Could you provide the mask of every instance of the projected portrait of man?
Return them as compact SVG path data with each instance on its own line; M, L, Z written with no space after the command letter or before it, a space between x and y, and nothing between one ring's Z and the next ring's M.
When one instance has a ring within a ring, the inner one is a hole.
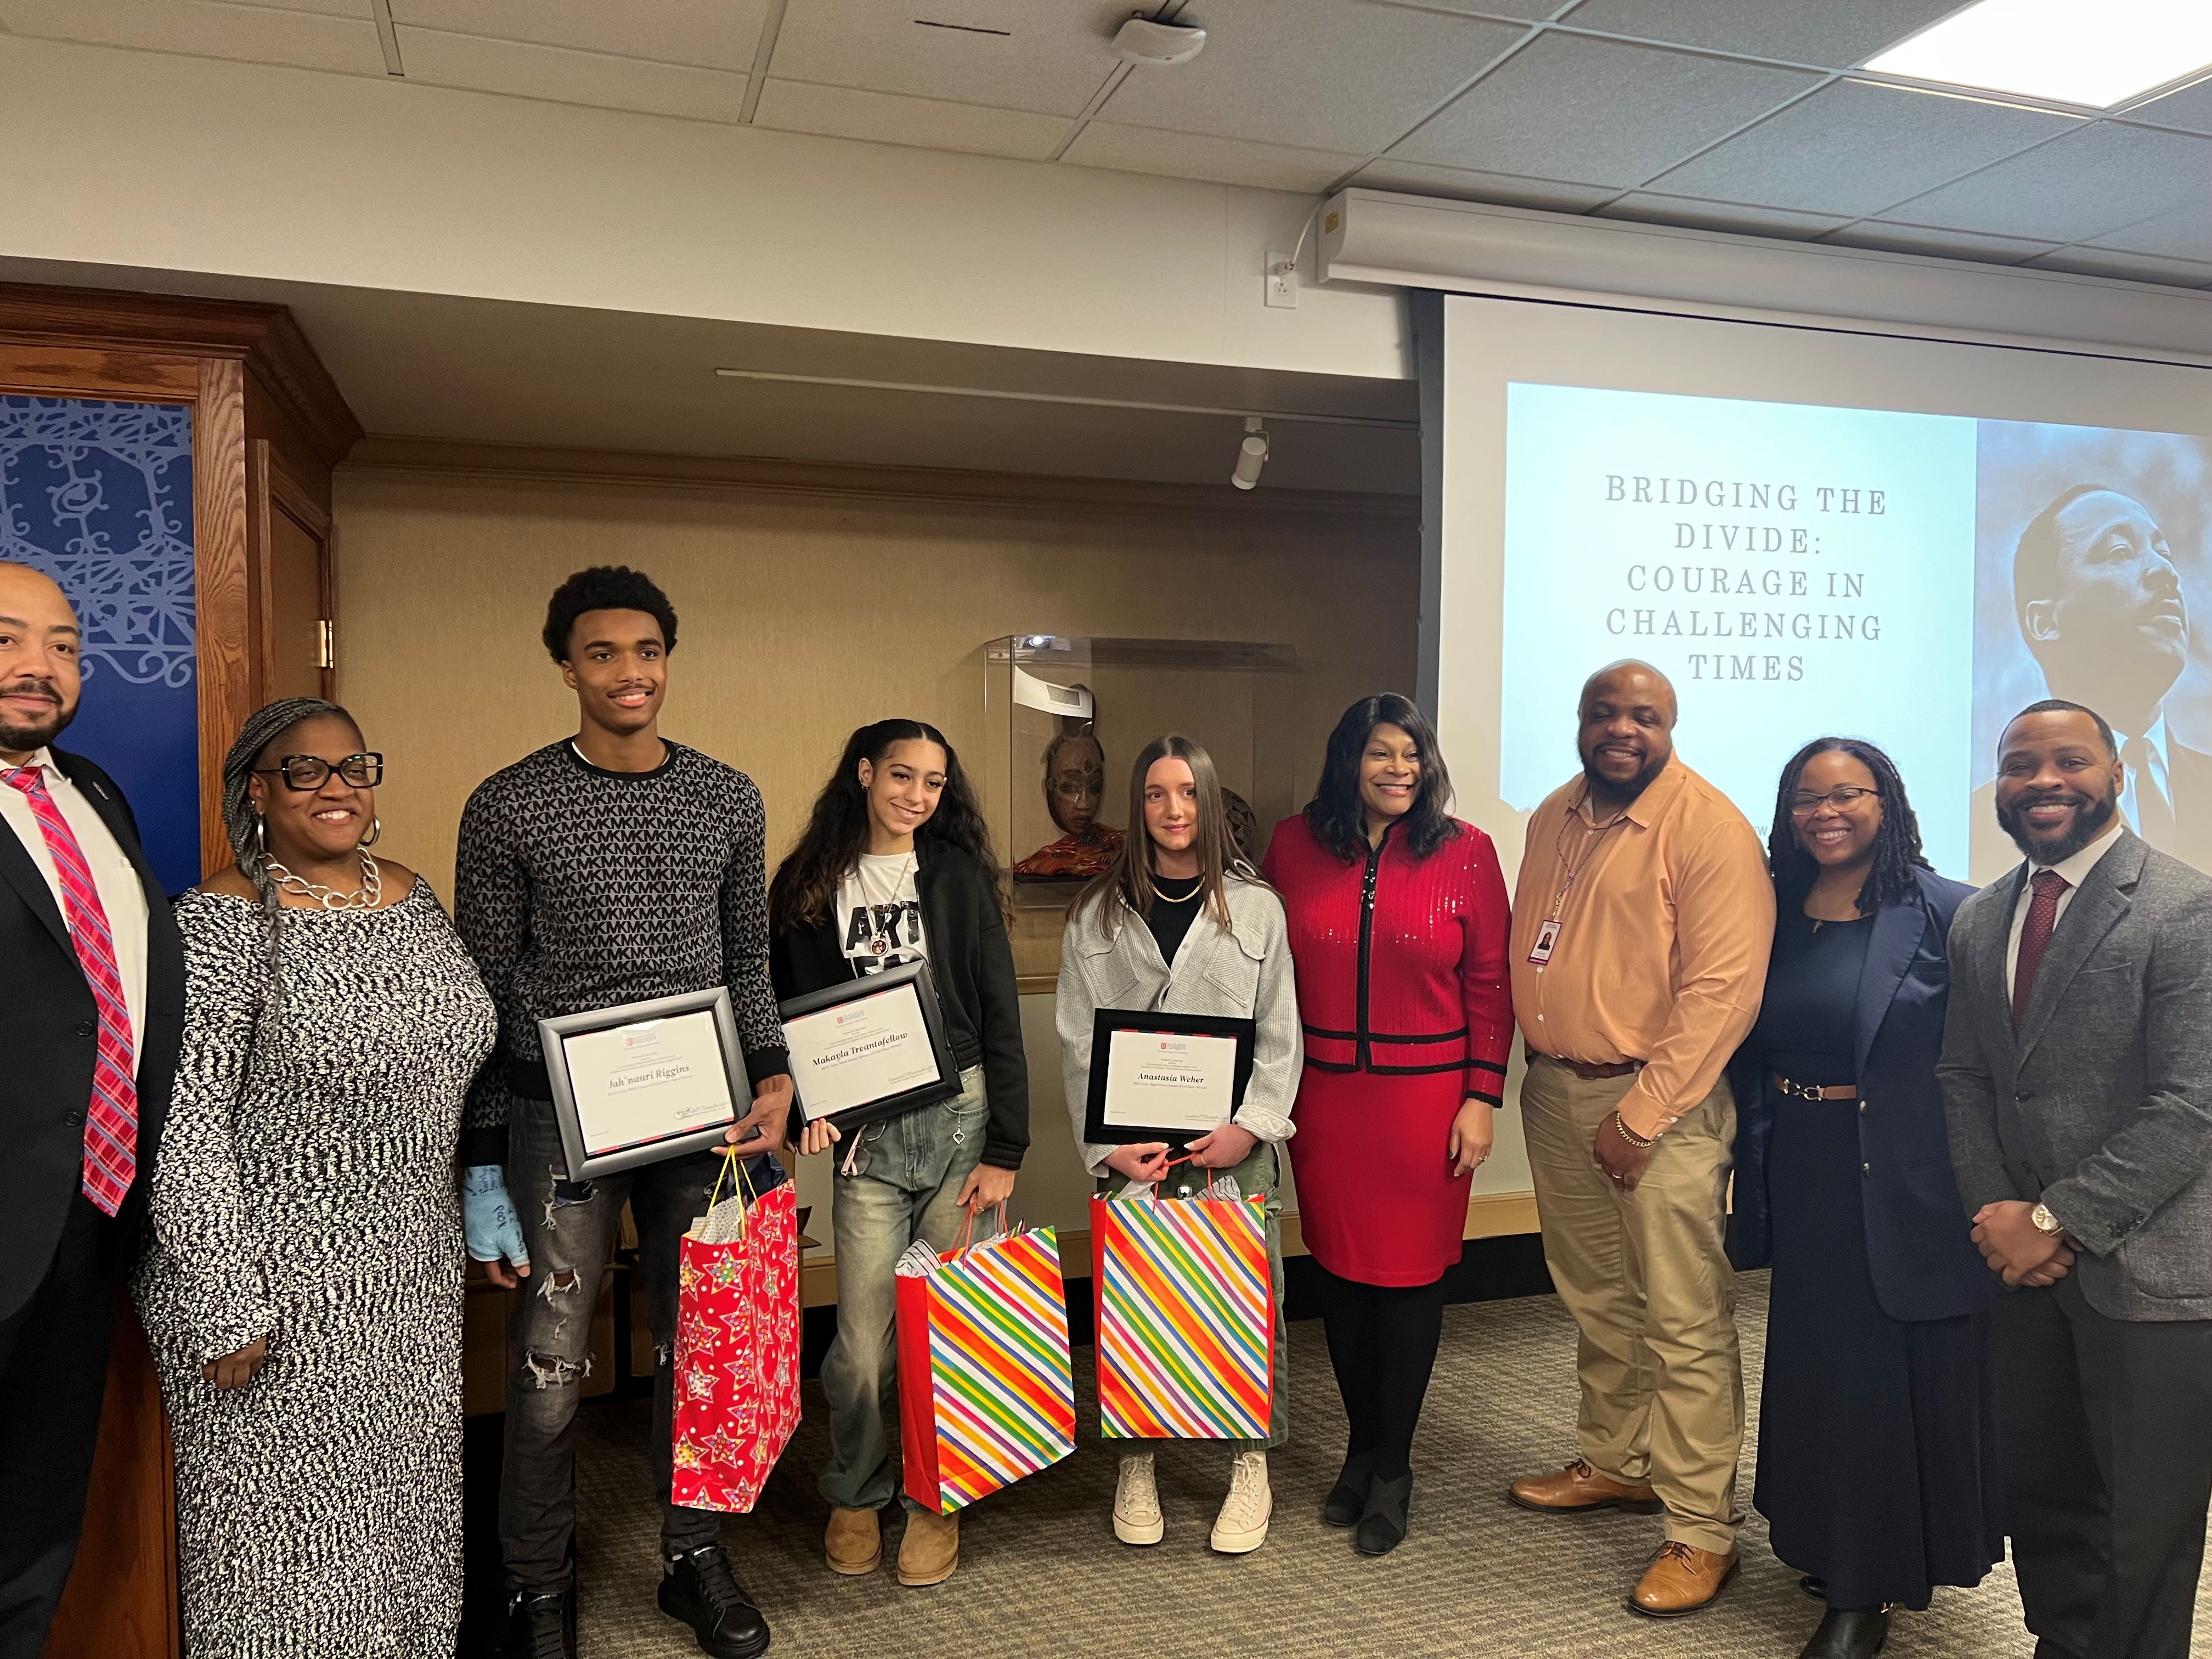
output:
M2126 770L2119 808L2130 827L2153 845L2205 869L2212 869L2212 757L2185 746L2168 729L2164 702L2189 664L2190 629L2185 595L2167 538L2150 509L2133 496L2103 483L2083 483L2061 493L2021 531L2014 556L2013 583L2015 614L2024 641L2042 670L2051 696L2094 707L2112 723ZM1978 792L1973 814L1973 869L1984 879L2015 861L1995 821L1992 784Z

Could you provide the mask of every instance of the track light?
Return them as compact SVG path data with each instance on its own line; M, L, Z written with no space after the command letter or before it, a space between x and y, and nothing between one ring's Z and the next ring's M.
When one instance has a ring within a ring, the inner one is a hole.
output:
M1242 441L1231 480L1235 488L1249 490L1255 487L1269 453L1269 442L1260 416L1247 416L1245 422L1246 435Z

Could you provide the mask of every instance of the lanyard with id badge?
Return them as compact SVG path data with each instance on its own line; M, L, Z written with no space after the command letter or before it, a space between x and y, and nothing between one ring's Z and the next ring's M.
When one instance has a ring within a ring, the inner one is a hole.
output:
M1550 963L1563 928L1562 909L1573 886L1612 830L1627 819L1626 807L1603 825L1593 825L1581 814L1588 795L1571 810L1555 847L1555 857L1563 866L1565 861L1565 843L1569 825L1581 825L1586 838L1580 856L1567 868L1546 917L1540 924L1526 960L1540 968Z

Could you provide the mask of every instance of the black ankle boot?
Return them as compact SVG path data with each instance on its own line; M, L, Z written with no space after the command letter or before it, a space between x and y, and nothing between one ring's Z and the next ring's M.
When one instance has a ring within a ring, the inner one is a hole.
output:
M1375 1480L1355 1534L1355 1547L1360 1553L1370 1556L1382 1556L1396 1547L1407 1535L1412 1477L1409 1473L1390 1481Z
M757 1607L732 1575L721 1546L708 1544L668 1559L657 1596L661 1611L692 1627L700 1649L718 1659L755 1659L769 1647L770 1630Z
M1357 1524L1364 1512L1372 1484L1371 1473L1372 1454L1366 1452L1349 1452L1335 1484L1325 1499L1321 1516L1325 1524L1338 1528L1349 1528Z
M1888 1627L1888 1613L1880 1609L1844 1609L1830 1607L1813 1638L1801 1651L1800 1659L1874 1659L1885 1646Z
M503 1649L507 1659L577 1659L575 1588L573 1581L565 1589L553 1592L516 1591L510 1598L507 1626Z

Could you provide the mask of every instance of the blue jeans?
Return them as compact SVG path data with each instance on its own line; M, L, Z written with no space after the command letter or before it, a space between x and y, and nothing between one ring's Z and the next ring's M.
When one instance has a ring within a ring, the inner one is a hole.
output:
M837 1160L831 1224L839 1291L837 1332L820 1371L830 1415L830 1455L817 1486L822 1496L837 1508L881 1509L901 1487L900 1471L890 1463L883 1406L896 1381L896 1264L910 1245L923 1238L939 1252L953 1247L967 1215L955 1200L981 1158L988 1111L981 1066L963 1072L963 1092L952 1100L864 1127L830 1151Z
M574 1418L587 1371L594 1304L626 1201L632 1210L639 1242L638 1280L654 1346L653 1457L664 1549L675 1553L719 1540L720 1516L672 1504L672 1345L677 1315L678 1242L695 1219L704 1214L724 1161L712 1152L694 1153L571 1183L550 1103L517 1097L510 1123L507 1186L519 1218L532 1271L515 1294L509 1321L507 1396L499 1525L509 1588L539 1592L560 1589L571 1577L575 1509ZM771 1155L748 1159L746 1171L757 1194L782 1183L785 1173Z
M1225 1171L1200 1170L1191 1164L1178 1164L1162 1185L1159 1195L1170 1199L1198 1196L1212 1180L1224 1174L1235 1177L1242 1197L1262 1196L1274 1310L1269 1431L1265 1440L1240 1438L1226 1441L1237 1452L1261 1451L1285 1443L1290 1437L1288 1417L1287 1345L1284 1315L1285 1280L1280 1244L1279 1158L1278 1147L1262 1141L1243 1162ZM1128 1186L1127 1177L1113 1171L1100 1183L1099 1193L1109 1197ZM1149 1449L1165 1443L1131 1439L1116 1442L1127 1454Z

